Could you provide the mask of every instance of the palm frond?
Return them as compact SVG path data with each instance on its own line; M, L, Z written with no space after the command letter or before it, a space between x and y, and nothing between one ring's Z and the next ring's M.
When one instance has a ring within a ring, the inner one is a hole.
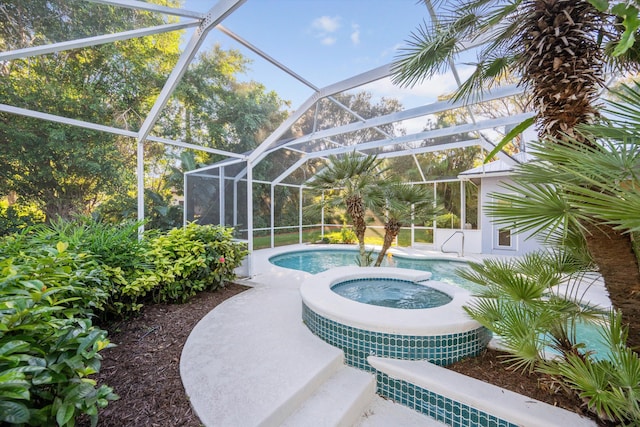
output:
M594 222L595 219L611 225L615 228L627 231L640 230L640 218L637 214L640 210L640 145L602 140L598 146L573 141L571 147L561 144L552 144L536 145L537 156L542 160L536 164L522 166L519 181L532 181L555 180L557 192L563 199L579 213L583 220Z
M544 236L544 242L552 248L557 248L570 255L587 270L592 270L595 268L593 260L588 250L584 236L578 227L572 227L567 229L558 229L550 232Z
M570 355L561 363L548 363L541 366L538 371L552 375L562 376L564 382L578 392L579 396L587 405L590 410L598 415L602 420L625 420L627 413L622 409L628 405L623 396L613 390L610 383L611 373L614 369L610 362L602 360L593 362L590 358L582 358L576 355Z
M448 68L448 61L457 55L456 45L459 41L445 33L431 32L425 23L410 34L410 39L406 41L409 46L401 48L392 65L393 83L404 87L412 87L435 75L446 72Z
M545 343L540 338L542 330L539 326L541 317L536 313L516 305L508 305L503 308L502 313L502 318L499 326L501 341L511 355L508 361L514 370L520 370L532 372L534 368L541 358Z
M462 42L474 31L480 17L472 11L464 10L434 25L424 23L411 33L410 38L406 41L407 47L401 48L392 66L392 81L401 86L412 87L435 75L443 73L447 71L451 60L455 59L462 47Z
M519 232L525 232L530 231L539 236L545 236L554 231L580 227L579 222L582 218L581 213L564 198L553 186L542 184L529 184L522 181L515 184L504 184L503 187L508 193L491 193L490 196L495 200L486 204L487 214L492 217L495 224L513 226Z
M501 301L495 298L484 298L480 297L474 299L470 304L464 307L464 309L469 316L493 332L498 333L495 324L501 321L503 317L503 305Z
M514 61L514 56L508 55L492 55L476 63L474 71L453 94L453 100L477 101L474 96L478 97L485 91L498 84L502 81L509 75L509 71L513 65Z

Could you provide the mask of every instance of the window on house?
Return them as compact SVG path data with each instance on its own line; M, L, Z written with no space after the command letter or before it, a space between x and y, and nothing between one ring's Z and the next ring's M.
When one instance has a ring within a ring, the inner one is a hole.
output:
M511 229L507 228L503 228L498 230L498 246L501 247L512 247L512 236Z

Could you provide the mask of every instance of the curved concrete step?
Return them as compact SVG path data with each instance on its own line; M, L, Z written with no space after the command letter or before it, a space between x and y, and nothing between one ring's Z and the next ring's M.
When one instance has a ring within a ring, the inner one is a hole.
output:
M323 383L337 371L343 368L343 352L310 333L301 320L301 299L297 289L277 289L255 288L236 296L220 305L201 320L191 333L183 349L180 365L182 381L194 409L203 424L217 427L278 426L289 416Z
M353 425L375 397L375 377L369 373L345 366L319 386L315 391L281 426L286 427L299 427L303 426L324 427L348 427Z

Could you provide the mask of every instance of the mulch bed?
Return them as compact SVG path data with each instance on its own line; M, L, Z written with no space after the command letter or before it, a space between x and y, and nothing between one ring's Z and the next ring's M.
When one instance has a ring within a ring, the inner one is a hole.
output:
M214 292L201 293L185 304L167 305L151 305L144 308L140 316L108 327L110 340L118 346L103 351L104 360L97 380L114 388L120 399L111 403L100 412L99 426L123 427L128 426L144 427L149 426L160 427L175 426L194 427L202 425L192 409L180 379L179 362L183 345L198 321L220 303L249 288L236 284L229 284L224 288ZM528 375L507 370L501 359L502 354L492 350L488 350L478 357L467 359L450 366L452 370L581 414L580 402L577 398L568 396L555 384L543 376L535 374Z
M97 380L112 387L120 399L112 402L100 412L99 426L123 427L128 426L142 427L146 426L163 427L175 426L198 427L202 424L191 408L180 378L179 363L182 349L191 331L202 318L221 302L249 288L236 284L228 284L225 288L212 292L203 292L186 303L170 305L162 304L145 306L140 316L108 327L110 341L118 346L102 351L103 363Z

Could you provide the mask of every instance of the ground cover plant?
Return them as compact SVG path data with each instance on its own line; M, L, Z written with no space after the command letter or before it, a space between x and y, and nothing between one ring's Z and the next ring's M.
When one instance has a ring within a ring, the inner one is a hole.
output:
M244 246L231 240L232 230L223 227L191 225L165 233L153 232L139 242L136 222L115 227L97 223L88 218L80 218L75 221L60 221L4 237L0 243L0 422L14 424L73 426L81 415L93 426L98 422L98 410L118 397L107 384L99 384L91 377L99 372L102 359L100 352L109 347L106 326L137 313L144 304L182 302L204 290L216 290L235 278L234 271L246 254Z

